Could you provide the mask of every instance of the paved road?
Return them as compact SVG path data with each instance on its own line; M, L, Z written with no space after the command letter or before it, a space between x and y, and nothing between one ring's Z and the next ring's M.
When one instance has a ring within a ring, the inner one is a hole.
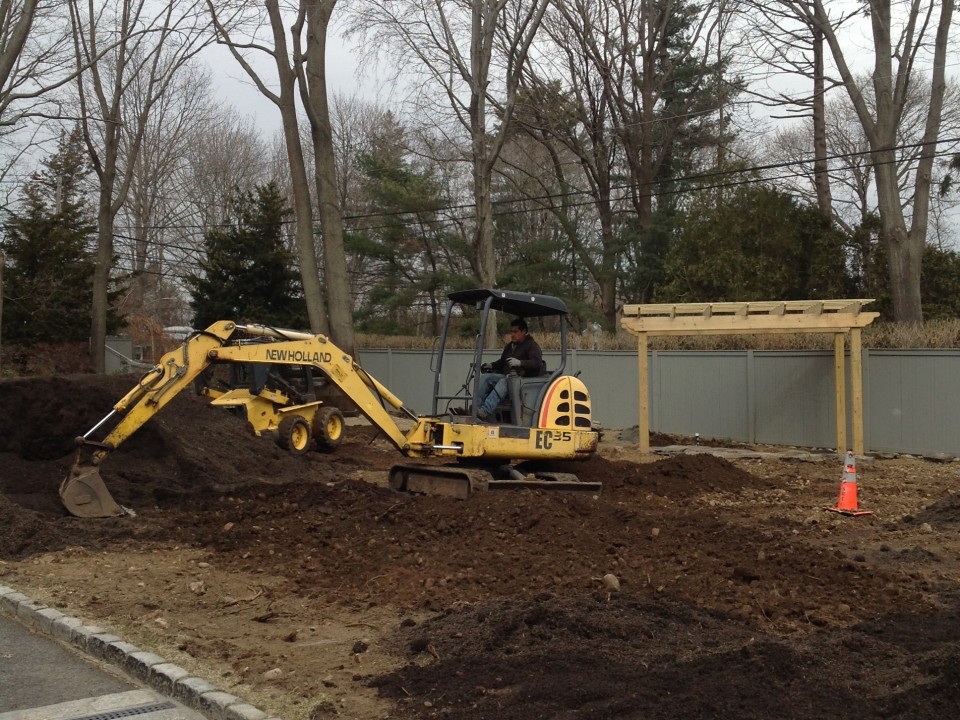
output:
M36 634L11 618L0 614L0 720L107 720L111 718L133 718L137 720L204 720L202 716L152 691L144 689L133 681L87 658L71 648L45 636Z

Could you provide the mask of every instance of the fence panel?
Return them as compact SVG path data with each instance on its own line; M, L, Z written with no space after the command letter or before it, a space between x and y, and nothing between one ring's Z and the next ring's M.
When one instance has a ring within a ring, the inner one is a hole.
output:
M834 357L832 352L754 352L755 414L755 435L750 442L832 448L837 444L834 380ZM850 416L850 403L848 398L846 407Z
M960 350L871 350L864 364L864 400L866 411L865 434L868 448L877 451L924 453L941 452L960 455Z
M696 352L662 351L656 353L656 361L651 363L654 378L651 387L651 428L664 433L693 435L698 432L702 437L728 438L744 441L749 439L749 398L746 354L741 352L720 352L716 353Z
M833 353L828 351L652 351L650 358L650 428L656 432L758 443L833 448L836 442ZM863 361L865 446L870 451L960 454L960 350L865 350ZM579 374L591 391L595 418L608 428L636 427L638 421L639 395L636 352L579 350L569 352L566 373ZM399 396L409 408L423 415L432 412L433 375L429 350L363 350L360 355L364 368ZM462 394L473 353L467 350L447 353L440 394ZM550 350L544 355L551 370L559 363L559 353ZM852 409L849 377L846 383L848 420Z

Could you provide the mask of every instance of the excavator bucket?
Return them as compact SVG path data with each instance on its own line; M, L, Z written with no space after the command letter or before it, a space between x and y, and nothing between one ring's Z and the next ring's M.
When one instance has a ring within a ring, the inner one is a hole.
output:
M76 463L71 469L70 475L60 484L59 494L64 505L71 514L78 517L87 518L109 517L123 515L125 512L121 506L115 502L105 485L97 468L93 466L82 466Z

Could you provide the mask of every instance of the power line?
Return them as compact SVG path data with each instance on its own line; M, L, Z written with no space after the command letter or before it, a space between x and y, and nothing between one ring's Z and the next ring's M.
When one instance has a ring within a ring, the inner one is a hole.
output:
M630 192L640 188L648 188L666 184L689 184L717 178L757 173L765 171L789 168L798 165L810 165L818 160L815 156L728 170L714 170L666 179L657 179L642 185L631 183L610 186L610 190ZM952 137L925 143L906 143L874 151L868 150L831 154L822 159L828 162L869 156L877 152L910 150L938 144L952 145L960 142L960 137ZM522 197L496 200L492 203L496 208L516 204L561 199L571 197L591 196L591 190L576 189L567 191ZM420 214L415 211L391 211L343 215L344 222L354 222L365 219L401 217ZM166 225L126 226L126 230L133 232L140 230L205 230L212 226L164 224ZM441 206L431 209L432 214L476 209L475 202ZM708 189L719 189L738 186L752 182L767 182L772 178L758 178L747 181L738 180L728 184L711 184ZM432 220L432 224L449 225L455 222L473 219L476 215L460 215L448 220ZM799 171L773 178L777 180L807 177L806 173ZM391 228L391 225L375 225L356 228L367 231ZM942 157L955 154L952 150L937 150L933 157ZM829 169L833 172L852 169L857 165L849 164ZM571 204L567 207L577 207L594 204L592 199L584 202ZM676 194L689 191L689 187L670 191L664 194ZM501 215L529 211L522 208L518 211L500 210ZM626 194L615 202L625 202L630 196ZM291 225L296 224L294 220L286 220L282 224ZM211 227L232 227L233 223ZM422 221L416 220L402 224L410 225ZM889 162L901 162L903 158L895 159Z
M792 172L772 177L748 177L721 183L717 183L697 186L696 190L703 191L737 188L747 185L793 179L807 176L800 172ZM185 253L195 252L195 248L187 248L169 243L145 240L147 245L158 245L165 248L173 248ZM163 273L154 271L141 271L146 274L162 277L168 277L182 281L186 279L188 274ZM689 177L715 177L733 174L747 174L745 170L722 173L714 172ZM450 226L459 221L474 219L472 215L465 215L442 222L440 226ZM797 163L796 161L788 163L779 163L756 167L759 169L769 169L784 168ZM166 258L166 264L194 269L186 264L187 260ZM524 207L513 210L500 211L499 215L509 215L525 213L530 211ZM580 207L593 205L593 200L585 200L567 205L567 207ZM837 155L834 159L859 156L870 153L857 152ZM663 194L680 194L690 190L683 188L673 188ZM938 151L934 157L939 157L954 154L948 151ZM138 240L129 236L114 233L114 237L130 240ZM628 208L613 211L618 214L633 212ZM900 146L906 148L923 146L923 143ZM291 266L299 271L299 264L295 258ZM347 271L352 275L363 275L363 271ZM621 203L627 201L625 196L616 200ZM848 169L854 166L834 168L836 170ZM473 205L465 205L464 208L471 208Z
M808 172L794 171L772 177L739 177L745 175L755 175L762 171L782 169L813 163L816 158L799 158L788 161L771 163L732 170L702 172L665 180L655 180L645 186L654 186L669 182L677 185L733 176L738 179L696 186L697 191L733 188L751 184L780 181L808 177ZM520 214L530 212L529 208L503 209L509 205L591 195L589 190L571 190L571 191L495 201L494 205L499 207L498 216ZM113 238L131 242L140 242L164 251L178 252L187 255L194 255L199 251L196 247L181 245L165 239L147 239L116 232ZM429 224L436 230L442 230L475 218L475 214L462 214L440 220L431 220ZM345 221L376 218L404 217L415 213L404 211L343 216ZM203 226L180 225L157 225L130 229L134 231L203 229ZM622 196L612 200L614 204L622 204L629 201L629 193L638 187L634 184L612 185L612 190L625 192ZM873 154L868 150L829 155L826 161L849 160ZM435 212L470 210L476 208L473 202L436 208ZM934 143L910 143L891 147L887 150L900 151L921 148ZM163 262L193 269L194 265L187 265L189 258L174 259L166 256ZM594 205L594 200L588 197L584 200L566 204L567 209ZM182 281L186 279L187 273L180 275L149 271L142 272L163 277L172 277ZM691 187L675 187L660 193L665 195L689 192ZM960 137L940 139L937 143L951 144L960 142ZM393 227L389 225L376 225L359 228L368 231ZM955 154L949 150L937 150L933 157L942 157ZM851 169L856 165L850 164L830 169L836 171ZM132 267L136 262L136 257L128 253L126 259ZM618 208L613 211L619 214L632 211L628 208ZM401 224L411 225L422 221L415 219ZM542 210L547 211L553 209L543 205ZM292 266L299 269L299 264L295 261ZM887 163L901 161L895 158ZM292 220L283 224L293 224Z

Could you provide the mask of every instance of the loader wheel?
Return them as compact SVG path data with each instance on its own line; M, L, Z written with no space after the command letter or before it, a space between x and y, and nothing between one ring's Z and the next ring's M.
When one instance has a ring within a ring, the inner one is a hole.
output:
M310 442L310 426L302 416L292 415L283 419L279 424L276 443L282 448L295 456L303 455L309 450Z
M341 444L344 435L345 424L343 415L337 407L326 406L319 409L314 419L314 435L319 451L332 451Z

